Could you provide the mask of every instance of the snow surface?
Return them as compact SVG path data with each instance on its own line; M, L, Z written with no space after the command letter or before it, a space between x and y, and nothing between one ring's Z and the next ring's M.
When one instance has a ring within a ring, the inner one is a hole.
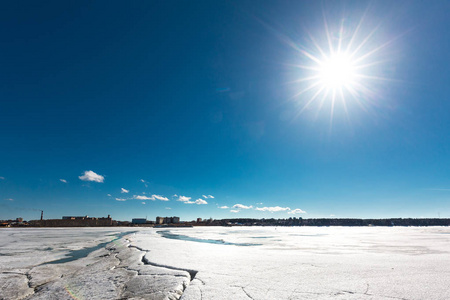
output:
M0 299L234 299L450 299L450 227L230 227L196 227L192 228L58 228L0 229ZM47 263L65 258L81 249L92 247L108 243L106 247L93 251L86 257L76 257L71 261L63 263ZM139 231L117 240L113 240L116 235L131 231Z

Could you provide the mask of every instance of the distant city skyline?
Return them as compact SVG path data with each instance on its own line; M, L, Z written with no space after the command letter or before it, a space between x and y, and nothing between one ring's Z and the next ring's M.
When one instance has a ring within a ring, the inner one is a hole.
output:
M31 1L3 3L0 17L2 43L0 101L0 219L39 219L41 209L49 219L75 215L110 216L116 220L163 216L180 216L181 220L240 218L341 218L450 217L450 114L450 72L450 37L449 2L391 1L234 1L151 1L127 3L78 1L74 4L55 1L40 3Z

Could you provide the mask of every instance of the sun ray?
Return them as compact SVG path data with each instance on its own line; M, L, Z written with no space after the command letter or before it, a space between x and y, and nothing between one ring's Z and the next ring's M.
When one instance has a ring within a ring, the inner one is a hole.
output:
M349 52L357 36L365 18L367 13L368 13L369 7L367 7L356 28L347 46L346 52Z
M310 90L311 90L320 84L321 83L317 82L311 85L299 92L300 93L295 94L293 98L297 97L301 95Z
M316 48L319 52L321 55L321 57L326 57L326 53L323 50L319 45L314 37L308 32L308 35L311 41Z
M335 102L336 94L336 90L334 89L333 88L332 93L331 105L330 118L330 130L331 132L333 122L334 112Z
M355 56L364 45L368 42L378 29L380 26L380 24L372 30L363 40L356 48L351 54L351 57Z
M321 63L321 60L308 52L307 51L301 50L300 52L304 55L309 58L315 62L319 64Z
M326 33L329 49L329 50L332 55L334 52L333 48L332 41L328 26L328 23L326 19L325 13L323 10L324 25Z
M298 114L300 114L315 100L321 93L324 88L325 87L323 87L319 89L303 107L299 112Z
M338 47L337 52L339 53L341 50L341 48L343 36L344 29L343 25L344 19L343 21L342 19L340 28L339 32Z
M343 105L344 110L348 120L349 120L349 115L347 107L347 105L344 95L343 89L341 86L339 89L339 94L340 94Z

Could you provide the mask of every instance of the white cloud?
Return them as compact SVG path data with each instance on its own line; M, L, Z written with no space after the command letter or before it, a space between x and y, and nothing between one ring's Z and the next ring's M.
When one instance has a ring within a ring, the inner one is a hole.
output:
M169 207L165 207L165 209L170 210L172 209Z
M206 199L210 198L212 199L215 197L211 195L202 195L202 197Z
M261 211L278 212L283 211L287 211L292 210L288 207L282 207L276 206L274 207L265 207L259 208L261 207L256 207L255 210Z
M84 172L84 175L80 176L79 177L80 180L85 181L92 181L102 183L104 182L104 176L98 174L90 170Z
M196 204L201 205L208 204L207 201L204 200L200 198L196 200L195 203Z
M67 180L63 179L59 179L61 182L66 183L67 183Z
M208 195L208 198L214 198L214 196L210 195Z
M304 211L300 209L295 209L290 211L289 210L288 214L306 214L306 211Z
M186 202L190 202L191 197L183 196L179 196L177 200L177 201Z
M127 199L121 198L115 198L116 201L127 201Z
M160 195L152 195L152 198L163 201L169 201L169 199Z
M237 210L230 210L231 213L238 213L241 211Z
M236 204L232 206L234 207L232 208L243 209L250 209L254 207L252 206L246 206L242 204Z
M226 206L222 206L218 208L222 209L228 209L230 207Z
M146 182L144 179L140 179L141 182L144 183Z
M111 197L111 194L107 194L107 196Z
M129 193L129 190L127 190L123 188L121 188L121 193Z
M7 198L4 200L9 201L13 201L15 200L11 198Z
M208 204L207 201L204 200L200 198L194 201L190 201L191 197L183 196L178 196L180 197L176 200L182 202L186 204L196 204L200 205L204 204Z
M140 202L145 205L147 203L145 202Z
M0 175L0 180L5 180L5 177L1 176Z
M142 195L134 195L134 199L141 200L155 200L154 198Z
M169 201L169 199L160 195L153 195L150 197L143 195L134 195L133 198L139 200L152 200L152 201L156 200L165 201Z

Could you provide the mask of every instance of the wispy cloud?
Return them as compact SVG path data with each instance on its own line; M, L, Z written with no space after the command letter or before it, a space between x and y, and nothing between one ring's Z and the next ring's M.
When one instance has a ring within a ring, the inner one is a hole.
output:
M134 195L133 198L139 200L155 200L154 198L143 195Z
M0 175L0 180L5 180L5 177L1 176Z
M145 187L148 187L148 182L143 179L140 179L141 182L144 183Z
M115 198L116 201L127 201L127 199L123 198Z
M210 195L202 195L202 197L206 199L210 198L211 199L216 198L214 196Z
M242 209L250 209L254 207L252 206L248 206L241 204L236 204L232 206L233 208Z
M218 208L222 209L229 209L229 207L227 206L222 206Z
M90 181L102 183L104 182L104 176L98 174L90 170L84 172L84 175L80 176L79 177L80 180L85 181Z
M67 180L63 179L59 179L61 182L66 183L67 183Z
M111 194L107 194L107 196L111 197Z
M152 197L158 200L163 201L169 201L169 199L160 195L152 195Z
M297 209L292 210L287 213L289 214L306 214L307 212L297 208Z
M292 210L288 207L282 207L276 206L274 207L256 207L255 210L260 211L279 212L282 211L288 211Z
M4 200L9 201L13 201L15 200L11 198L7 198Z
M159 195L153 195L150 197L143 195L134 195L133 198L139 200L150 200L154 201L156 200L165 201L169 201L169 199L163 196Z
M126 188L121 188L121 193L129 193L129 190L124 189Z
M231 213L238 213L241 211L237 210L230 210Z
M165 209L170 210L172 209L169 207L165 207Z
M147 203L145 202L140 202L145 205Z

